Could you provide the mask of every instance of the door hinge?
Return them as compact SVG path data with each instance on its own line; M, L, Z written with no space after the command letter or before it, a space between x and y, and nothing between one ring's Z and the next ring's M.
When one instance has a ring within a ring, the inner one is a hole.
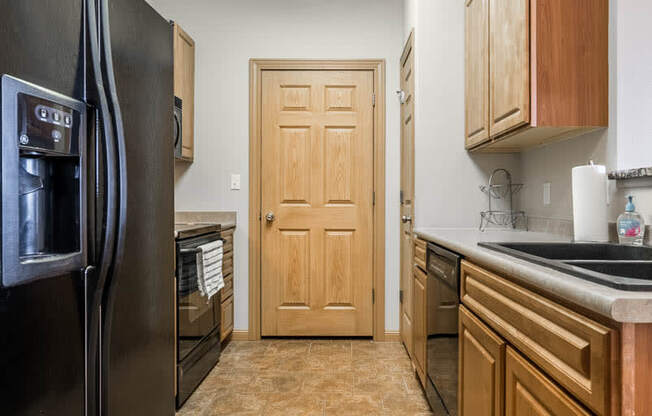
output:
M374 92L372 95L372 106L374 106L375 108L376 102L376 95Z
M404 294L403 290L400 290L399 293L399 299L401 305L403 302L403 292Z
M375 289L372 289L372 304L375 304Z
M374 190L372 193L372 205L375 206L376 202L376 195Z
M400 190L400 204L403 205L404 203L404 194L403 190Z

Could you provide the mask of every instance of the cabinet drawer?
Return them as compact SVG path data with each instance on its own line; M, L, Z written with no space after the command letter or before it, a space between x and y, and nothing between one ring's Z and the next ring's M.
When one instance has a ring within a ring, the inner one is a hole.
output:
M226 235L222 233L221 236L224 241L223 242L224 248L224 252L228 252L232 251L233 247L233 234L228 234Z
M513 349L508 347L506 355L505 388L505 416L536 415L548 414L544 413L543 409L557 416L589 416L590 414L579 405L575 401Z
M220 340L224 340L233 330L233 307L234 309L233 300L233 295L227 299L221 304L221 333Z
M224 253L222 268L223 272L233 267L233 253L226 253L225 255Z
M414 242L414 258L415 264L421 268L424 272L426 269L426 249L427 243L423 240L417 238Z
M233 277L234 276L230 275L224 278L224 280L225 285L222 289L222 293L221 297L223 301L228 298L233 294Z
M223 276L233 275L233 266L232 264L227 267L223 267Z
M468 262L462 261L461 299L464 304L565 388L598 414L604 415L609 413L610 388L611 330L591 320L526 289Z

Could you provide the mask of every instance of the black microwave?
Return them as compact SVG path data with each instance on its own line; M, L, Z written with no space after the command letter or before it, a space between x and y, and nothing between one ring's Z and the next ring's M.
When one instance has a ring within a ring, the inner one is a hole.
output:
M182 99L175 96L174 101L174 133L173 135L174 139L174 154L175 158L182 158L182 143L183 139L182 130L183 125L182 120Z

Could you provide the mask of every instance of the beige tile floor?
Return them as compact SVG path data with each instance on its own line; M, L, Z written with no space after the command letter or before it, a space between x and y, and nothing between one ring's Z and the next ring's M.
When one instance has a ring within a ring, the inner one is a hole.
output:
M256 342L244 341L232 341L222 354L220 361L177 414L177 416L250 415L279 415L288 416L311 415L431 415L426 399L414 374L405 349L398 343L374 343L368 340L335 340L275 339Z

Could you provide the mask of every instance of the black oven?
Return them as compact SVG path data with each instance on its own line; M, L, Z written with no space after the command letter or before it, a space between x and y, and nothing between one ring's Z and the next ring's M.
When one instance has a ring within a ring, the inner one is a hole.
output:
M218 361L220 353L220 323L221 317L220 292L209 299L201 295L197 280L197 255L200 251L199 246L221 239L219 231L209 233L188 238L177 238L176 244L177 260L176 266L177 314L177 409L183 404Z
M427 256L427 328L428 333L426 367L427 378L426 389L426 395L431 406L436 414L457 415L458 361L458 319L459 295L460 256L450 251L431 243L428 247Z

